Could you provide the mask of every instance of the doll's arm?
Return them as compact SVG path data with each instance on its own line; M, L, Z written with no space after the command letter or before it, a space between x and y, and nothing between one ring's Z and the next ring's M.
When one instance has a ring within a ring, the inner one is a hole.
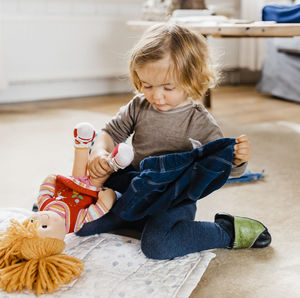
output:
M99 191L98 195L98 199L95 205L103 205L107 210L107 212L111 209L116 200L116 196L117 198L115 191L109 188L105 189L104 189L100 191Z
M48 176L44 180L40 187L39 194L37 200L38 209L40 209L40 208L45 201L54 196L55 191L56 179L56 175L52 174Z
M84 224L95 220L105 215L110 210L114 203L116 199L116 193L110 188L99 191L98 198L97 202L95 204L91 204L88 208L84 209L83 209L79 212L78 219L74 228L74 232L78 231L83 225Z

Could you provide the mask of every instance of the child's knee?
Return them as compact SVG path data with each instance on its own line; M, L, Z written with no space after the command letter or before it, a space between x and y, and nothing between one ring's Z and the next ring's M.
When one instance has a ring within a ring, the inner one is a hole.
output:
M161 238L157 235L153 236L148 234L148 235L144 233L141 240L141 249L145 256L152 259L161 259L159 260L169 259L168 247L165 242L164 239Z

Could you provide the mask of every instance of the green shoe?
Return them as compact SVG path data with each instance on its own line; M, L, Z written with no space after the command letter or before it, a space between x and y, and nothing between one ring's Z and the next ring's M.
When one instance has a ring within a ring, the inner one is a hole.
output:
M229 231L229 234L233 234L233 238L230 247L235 249L244 248L262 248L268 246L271 242L271 236L269 233L267 228L260 222L256 220L244 217L234 216L227 214L223 213L219 213L215 215L215 222L219 224L223 228L228 232L228 224L224 226L224 221L230 222L233 228L234 226L233 233Z

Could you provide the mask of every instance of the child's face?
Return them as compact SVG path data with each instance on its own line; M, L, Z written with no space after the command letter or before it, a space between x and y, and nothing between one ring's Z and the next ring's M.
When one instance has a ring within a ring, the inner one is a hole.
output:
M58 239L63 240L66 234L65 225L65 220L59 215L55 212L51 211L40 211L29 218L33 221L38 221L40 225L39 226L37 230L39 236L43 238L54 238Z
M142 67L136 69L137 74L142 84L141 90L144 95L149 102L158 109L162 111L167 111L190 103L185 93L175 81L171 74L168 74L170 63L170 58L168 54L164 58L154 62L150 62L146 64Z

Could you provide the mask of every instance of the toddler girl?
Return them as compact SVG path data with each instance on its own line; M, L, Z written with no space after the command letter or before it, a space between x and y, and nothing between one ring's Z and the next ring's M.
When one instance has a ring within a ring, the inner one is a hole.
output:
M141 39L133 49L130 61L130 75L132 82L138 93L126 106L122 107L115 117L103 128L101 134L97 137L89 159L89 172L92 178L107 177L112 171L106 160L114 145L124 141L133 133L132 143L134 151L134 158L130 169L138 171L142 160L146 157L172 153L189 151L193 149L193 144L200 146L223 137L220 127L200 102L208 89L216 84L216 77L210 60L206 43L204 38L181 26L167 23L156 25L147 30ZM217 214L214 222L195 222L196 203L188 199L175 207L161 211L161 213L138 222L127 222L111 212L95 222L88 223L76 234L83 235L105 232L122 227L134 227L142 230L141 247L146 256L159 259L168 259L198 251L215 248L238 247L264 247L270 243L271 237L264 225L255 220L232 216L227 214ZM251 151L250 143L246 134L236 138L231 176L241 176L245 170ZM120 176L114 174L106 182L124 193L132 177L132 173L128 169L124 179L113 179ZM244 237L248 240L242 243Z

